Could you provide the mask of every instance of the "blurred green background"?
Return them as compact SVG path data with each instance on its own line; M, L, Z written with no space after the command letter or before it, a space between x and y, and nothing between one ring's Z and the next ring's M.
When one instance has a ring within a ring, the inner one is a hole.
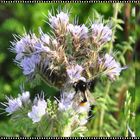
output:
M138 86L135 94L135 69L139 72L140 67L139 63L134 63L135 54L134 50L139 28L137 25L138 19L136 21L136 14L135 10L138 9L137 14L138 16L139 12L139 5L131 4L127 4L118 4L119 10L118 17L116 21L116 31L115 35L116 39L113 45L113 49L116 53L117 60L123 65L128 65L128 69L121 73L120 79L114 82L109 88L108 96L104 99L106 88L105 90L105 85L98 83L98 84L95 90L95 95L100 95L103 97L100 105L96 109L96 114L94 118L87 124L89 131L85 134L88 136L126 136L128 132L124 131L127 123L133 131L135 131L136 136L140 136L140 116L140 106L139 102L140 96L140 88ZM10 41L13 41L13 34L18 34L22 35L26 29L27 32L32 31L36 33L38 32L38 27L42 27L43 31L46 32L50 31L50 28L45 21L46 17L43 15L47 15L49 10L53 8L56 9L60 6L63 8L65 6L69 9L71 9L71 17L73 20L76 14L79 18L79 24L85 23L89 17L92 19L93 14L96 10L107 19L115 16L114 10L115 4L108 3L108 4L103 3L89 4L82 4L78 3L72 4L57 4L53 3L25 4L20 3L18 4L0 4L0 100L1 102L5 101L5 95L11 95L15 97L20 91L19 86L24 83L25 89L31 91L32 95L33 96L38 93L42 90L47 93L47 96L54 95L56 92L52 89L48 87L43 83L35 87L31 87L29 83L26 83L26 80L21 71L16 65L13 61L15 55L9 51L9 47L11 46ZM0 136L21 136L26 135L22 126L15 128L13 122L9 121L10 117L3 113L0 117ZM136 80L137 84L139 84L139 80ZM100 118L101 114L103 115L103 118ZM137 58L139 57L137 54ZM127 93L129 96L128 98Z

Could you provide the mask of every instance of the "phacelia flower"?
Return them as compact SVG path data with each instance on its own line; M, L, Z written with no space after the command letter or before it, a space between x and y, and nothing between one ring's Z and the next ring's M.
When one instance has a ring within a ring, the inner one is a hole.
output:
M9 113L10 114L11 114L16 111L22 107L22 102L20 98L17 98L13 99L12 97L10 98L7 97L7 101L9 101L5 103L2 105L6 106L5 111Z
M21 96L19 93L19 96L20 100L24 103L28 103L30 99L30 95L29 91L25 91L21 93L23 94Z
M42 29L40 28L39 27L40 39L44 44L45 45L49 45L50 43L50 36L47 34L43 33Z
M61 95L61 97L60 101L57 102L59 102L58 106L58 110L63 111L65 111L69 109L73 109L72 108L73 101L72 101L75 93L74 92L66 93L63 92Z
M25 75L29 75L34 73L36 69L36 65L40 62L40 56L38 55L33 55L30 57L24 57L21 62L20 65L23 70L23 74Z
M25 54L29 54L35 51L34 45L35 46L37 44L39 39L37 38L35 34L26 34L22 37L16 37L15 42L12 42L12 46L14 46L10 49L17 54L16 56L16 60L18 60L22 59L22 58Z
M119 76L121 71L126 68L122 68L120 65L120 63L116 62L114 58L110 55L109 54L105 54L104 61L104 66L106 70L105 69L105 73L109 76L110 79L114 80L116 76Z
M44 46L46 45L42 42L37 43L34 47L36 49L36 53L46 52L50 52L50 48L48 46Z
M41 40L44 44L49 45L50 41L50 39L49 35L45 34L42 34L41 36Z
M11 114L16 111L20 109L23 105L23 104L27 103L25 104L29 103L30 99L30 95L29 91L26 91L22 92L22 94L18 94L18 97L17 98L9 97L11 98L7 97L6 96L7 102L3 103L0 103L6 107L5 110L7 112L10 114Z
M58 35L63 34L66 32L68 23L69 23L69 17L68 13L61 12L55 16L52 16L52 14L49 14L49 19L50 25L55 31Z
M103 23L96 23L92 24L91 28L92 32L91 39L92 37L92 42L98 46L102 45L106 43L111 40L112 35L112 31L106 24L104 27Z
M35 98L34 105L32 107L32 111L30 112L28 112L28 117L32 119L33 123L39 122L41 120L42 116L46 114L47 102L43 99L45 98L37 98L39 99Z
M67 27L68 30L72 35L75 40L79 39L82 40L88 38L88 34L86 33L88 33L88 29L84 24L82 25L77 25L69 24Z
M81 75L84 69L83 68L83 67L77 64L76 66L73 66L69 68L67 68L67 74L71 82L72 81L73 82L81 79L81 80L85 81L85 78L81 76L83 75Z

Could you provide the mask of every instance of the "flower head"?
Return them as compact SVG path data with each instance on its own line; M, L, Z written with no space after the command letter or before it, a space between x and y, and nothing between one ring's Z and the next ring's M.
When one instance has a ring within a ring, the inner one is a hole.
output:
M114 80L116 76L119 76L121 71L126 68L122 68L120 65L120 63L116 62L114 58L110 55L109 54L105 54L104 61L104 66L106 70L105 72L109 77L110 79Z
M23 94L21 95L19 95L20 100L24 103L28 103L29 99L30 99L30 95L29 91L25 91L21 93Z
M52 16L51 12L50 14L49 12L49 19L50 25L55 31L58 35L63 34L64 36L65 31L66 33L68 22L69 24L69 17L68 13L61 12L56 15L57 16Z
M34 103L34 105L32 107L32 111L30 112L28 112L28 117L32 119L33 123L38 122L40 121L43 115L45 115L46 111L47 105L46 101L44 100L44 96L43 98L35 98Z
M26 34L22 37L16 37L14 42L12 42L13 47L10 49L13 51L17 54L16 59L17 60L23 59L21 58L24 56L26 55L24 54L29 54L35 51L34 45L35 46L37 44L38 44L39 39L37 38L35 34L33 34L29 33L31 34Z
M39 41L34 47L36 48L36 52L50 52L50 48L49 48L51 40L51 37L47 34L43 33L42 29L40 27L39 29L40 37Z
M57 14L57 19L61 20L59 21L62 22L64 23L62 24L68 24L69 20L69 16L68 13L60 12L61 13Z
M91 27L92 31L92 36L91 34L92 38L92 42L97 45L99 46L104 44L111 40L112 32L112 31L106 24L104 27L103 23L94 23L94 25L93 23Z
M73 109L72 108L73 101L72 101L75 93L73 92L67 93L63 92L61 95L61 97L60 101L57 102L59 102L58 106L58 110L63 111L65 111L69 109Z
M16 111L22 107L22 102L20 98L17 98L13 99L12 97L10 98L7 97L7 101L9 102L5 103L6 108L5 111L9 113L10 114L11 114Z
M7 102L5 103L0 103L5 106L6 106L5 111L9 113L10 114L11 114L16 111L20 109L23 105L23 103L27 103L25 104L29 103L30 99L30 93L27 91L23 92L21 93L23 94L19 94L17 98L15 98L9 97L11 98L7 97L6 96Z
M36 49L36 53L46 52L50 52L50 48L48 46L44 46L46 45L42 42L37 43L34 47Z
M42 40L44 44L49 45L50 41L50 39L49 35L45 34L42 34L41 37L41 42Z
M81 80L85 81L85 78L81 76L83 75L81 75L84 69L82 68L83 67L77 64L76 66L73 66L67 69L67 74L71 82L72 81L73 82L81 79Z
M39 55L35 54L37 55L33 55L30 57L24 57L21 62L20 65L23 70L23 74L25 75L29 75L34 73L36 69L36 65L40 62L40 55Z
M42 29L40 28L39 27L40 39L44 44L45 45L49 45L50 43L50 36L47 34L43 33Z
M69 24L67 27L68 30L72 35L74 39L81 39L79 40L86 39L88 37L87 32L88 34L88 29L84 24L82 25L77 25Z

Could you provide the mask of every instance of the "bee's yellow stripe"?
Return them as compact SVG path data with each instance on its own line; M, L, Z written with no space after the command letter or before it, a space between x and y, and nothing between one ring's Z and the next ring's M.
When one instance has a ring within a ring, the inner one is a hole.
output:
M84 106L88 103L86 102L82 102L78 105L80 106Z

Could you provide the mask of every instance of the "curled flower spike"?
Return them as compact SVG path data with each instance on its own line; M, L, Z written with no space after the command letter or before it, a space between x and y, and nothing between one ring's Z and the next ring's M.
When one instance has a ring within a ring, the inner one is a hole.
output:
M84 119L80 120L80 125L86 125L88 121L85 117Z
M100 46L106 43L111 40L112 35L112 31L107 25L103 25L103 23L94 23L93 25L92 23L91 30L92 30L91 37L92 43L96 45L96 46Z
M80 80L80 79L84 81L86 80L82 75L82 73L84 69L82 68L83 67L77 64L76 66L73 66L69 68L67 68L67 74L71 82L74 82Z
M66 32L68 23L69 23L69 17L68 13L61 12L59 13L55 16L53 16L50 12L49 14L49 18L50 26L54 29L56 34L59 35L60 35L64 36Z
M74 45L76 51L78 51L82 44L83 45L85 43L86 43L88 36L88 29L84 24L82 25L76 25L70 24L67 26L67 30L71 33L73 41L73 45Z
M75 93L73 92L67 93L63 92L61 95L61 97L60 102L56 97L56 99L58 102L58 110L62 111L66 111L67 110L72 109L73 99Z
M88 34L86 33L88 33L88 29L84 24L82 25L77 25L69 24L67 28L68 30L72 35L75 40L80 39L78 40L82 40L88 38Z
M21 61L20 65L23 70L23 74L26 75L30 76L28 75L34 75L35 73L36 67L37 65L40 61L40 55L33 55L30 57L23 57L25 58Z
M33 123L39 122L41 120L42 116L46 114L47 103L44 99L44 97L40 98L38 95L38 98L35 98L34 103L34 105L32 107L32 111L30 112L28 112L28 117L32 119Z
M120 75L120 73L123 69L127 69L122 67L121 68L120 63L116 62L114 58L110 55L109 54L105 54L104 58L103 59L104 62L103 63L105 71L105 74L107 74L111 80L115 80L115 77Z
M49 35L44 33L43 32L41 28L39 28L40 38L40 39L43 43L43 45L49 45L50 43L50 39L51 39Z
M16 56L16 60L18 60L22 59L22 56L23 58L26 54L30 54L34 52L35 50L34 46L37 45L39 40L38 39L35 34L33 34L29 33L31 34L26 34L22 37L15 37L15 41L13 43L12 41L12 46L11 50L17 54Z
M24 103L28 103L30 100L30 95L29 91L25 91L24 93L23 91L21 96L19 93L19 96L20 100Z
M7 97L7 101L9 102L5 103L6 108L5 111L9 113L9 115L16 111L22 107L22 102L20 98L14 98L16 99L10 98Z
M9 112L9 115L20 109L23 105L23 103L27 103L26 104L29 102L30 94L28 91L24 91L26 92L22 92L22 94L19 94L17 98L15 98L9 97L11 98L7 97L6 96L7 102L3 103L0 103L6 107L5 110L8 114Z
M34 47L34 49L36 49L35 53L41 53L41 52L46 52L49 53L51 51L50 48L48 46L45 46L46 45L44 42L41 42L35 45ZM45 45L44 44L45 44Z

